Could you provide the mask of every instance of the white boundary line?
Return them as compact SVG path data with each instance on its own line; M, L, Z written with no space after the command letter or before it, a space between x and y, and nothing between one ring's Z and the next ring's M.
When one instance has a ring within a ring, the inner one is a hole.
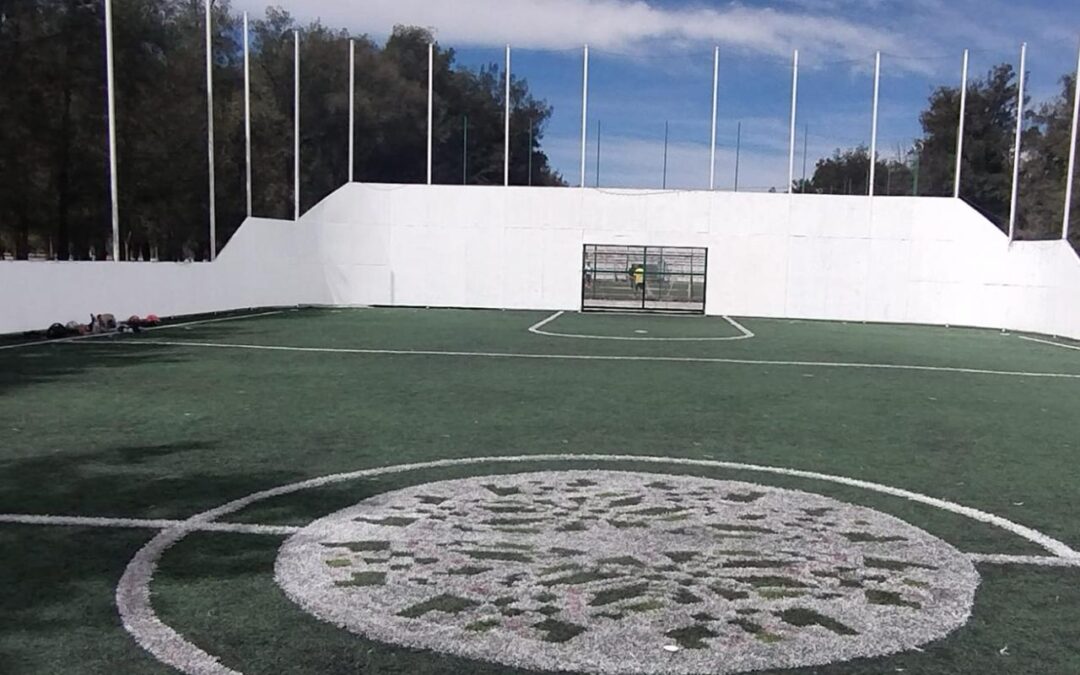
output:
M152 331L156 331L173 329L178 328L185 328L193 326L248 319L279 315L297 310L290 310L282 309L252 314L248 314L195 321L151 327L143 330Z
M101 337L105 336L102 334L90 334L52 340L43 339L38 341L13 344L13 345L0 346L0 351L22 349L45 345L49 345L69 343Z
M1017 336L1019 339L1031 342L1067 349L1080 351L1080 346L1069 345L1049 340L1024 336Z
M990 554L968 554L968 558L976 563L1007 565L1029 565L1047 567L1075 567L1080 568L1080 559L1065 558L1056 556L1033 556Z
M775 467L709 460L622 455L580 455L555 454L545 455L453 459L376 468L326 476L286 485L256 493L194 516L181 526L162 531L137 552L126 568L116 590L116 602L124 626L140 646L163 663L190 675L241 675L185 639L182 635L159 619L152 607L150 585L161 556L190 532L217 519L241 510L259 501L347 481L419 470L496 463L565 462L633 462L647 464L690 466L757 472L818 480L870 490L931 506L1001 528L1038 545L1066 562L1080 561L1080 554L1065 544L1035 530L983 511L913 492L866 481L820 473Z
M0 514L0 524L32 525L51 526L163 530L187 527L187 522L179 520L111 518L9 514ZM193 528L198 531L266 535L292 535L301 528L287 526L276 526L240 523L206 523Z
M730 317L725 316L721 317L739 331L742 335L725 337L684 337L680 338L609 336L558 333L542 330L543 327L561 318L567 312L559 311L529 328L529 332L538 335L549 337L598 340L651 342L716 342L745 340L755 338L755 334Z
M836 362L765 360L705 357L557 354L415 350L301 347L165 340L125 340L107 343L117 345L165 346L192 348L231 349L279 352L369 355L423 356L517 359L586 361L612 361L713 364L816 368L864 369L877 370L929 372L1053 379L1080 380L1080 373L1025 372L938 366Z
M143 331L156 331L190 327L200 325L278 315L295 310L276 310L253 314L248 314L195 321L144 328ZM46 345L62 344L99 338L115 337L121 333L108 333L90 334L52 340L45 339L37 341L4 346L0 346L0 351L27 348Z

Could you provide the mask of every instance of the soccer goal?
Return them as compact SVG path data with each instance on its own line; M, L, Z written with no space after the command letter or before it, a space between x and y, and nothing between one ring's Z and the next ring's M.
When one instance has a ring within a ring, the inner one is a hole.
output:
M686 312L703 314L705 310L708 252L706 248L585 244L583 252L582 281L582 311Z

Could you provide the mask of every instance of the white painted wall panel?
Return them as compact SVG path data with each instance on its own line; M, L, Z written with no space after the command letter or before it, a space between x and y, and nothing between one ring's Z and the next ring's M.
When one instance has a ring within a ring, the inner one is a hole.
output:
M348 184L295 222L249 219L214 264L64 263L0 263L0 333L42 328L55 321L82 319L91 312L181 314L257 306L312 304L362 305L381 304L574 310L580 306L581 246L585 243L704 246L710 250L707 311L711 314L966 325L1034 331L1080 338L1080 260L1064 242L1009 242L999 230L960 201L934 198L895 198L658 191Z

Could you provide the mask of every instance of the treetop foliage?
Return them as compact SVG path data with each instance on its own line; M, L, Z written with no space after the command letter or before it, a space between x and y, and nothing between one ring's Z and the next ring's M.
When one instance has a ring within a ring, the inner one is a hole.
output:
M103 258L111 249L103 2L95 0L22 0L0 6L0 251L23 259L34 253L65 259ZM428 44L434 39L428 30L399 25L384 45L316 22L302 26L284 10L271 8L250 23L253 210L258 217L293 217L293 30L300 33L301 93L301 207L308 209L348 180L348 58L350 37L356 40L355 180L414 183L426 181ZM205 259L209 253L204 4L198 0L113 0L120 228L125 259ZM473 70L456 64L454 50L435 46L434 181L438 183L501 184L503 179L504 74L496 64ZM242 20L226 0L216 1L213 10L215 164L219 249L246 216ZM541 147L552 107L531 95L526 80L511 78L511 184L563 185Z
M960 196L1006 231L1010 209L1018 95L1017 75L1011 65L1001 64L968 84ZM1062 76L1060 94L1034 107L1025 101L1025 126L1022 137L1018 208L1018 237L1022 239L1053 239L1061 236L1075 85L1075 75ZM953 196L960 101L960 87L940 87L934 90L920 116L923 135L894 159L877 158L875 193L885 195ZM819 160L812 179L795 183L795 191L834 194L867 194L870 160L867 147L836 151L833 156ZM1071 240L1080 251L1080 190L1073 191Z

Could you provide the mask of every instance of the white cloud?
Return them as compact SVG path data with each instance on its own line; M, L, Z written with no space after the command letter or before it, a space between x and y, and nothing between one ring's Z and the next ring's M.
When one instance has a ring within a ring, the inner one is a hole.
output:
M788 56L795 47L831 57L862 57L876 49L913 54L918 48L917 41L899 36L895 32L816 11L751 7L734 4L718 7L670 8L638 0L343 0L275 0L301 20L320 18L326 23L376 35L387 35L396 23L432 27L441 43L463 46L488 46L509 43L523 48L552 49L577 48L586 43L607 50L629 53L648 45L684 47L689 43L718 43L726 47L756 53ZM260 13L265 6L265 0L235 0L236 7Z

